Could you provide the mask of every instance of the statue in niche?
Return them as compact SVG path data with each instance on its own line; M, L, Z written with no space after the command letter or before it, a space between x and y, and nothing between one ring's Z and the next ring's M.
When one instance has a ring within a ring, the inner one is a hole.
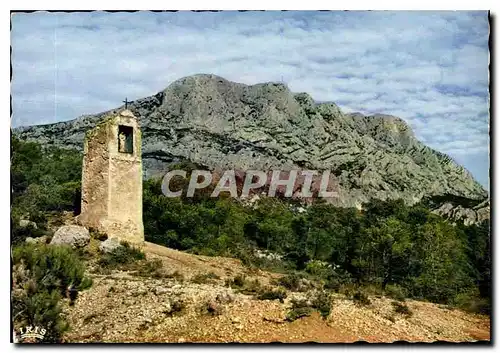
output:
M124 132L120 132L119 137L119 144L118 148L119 152L127 152L126 143L126 136Z

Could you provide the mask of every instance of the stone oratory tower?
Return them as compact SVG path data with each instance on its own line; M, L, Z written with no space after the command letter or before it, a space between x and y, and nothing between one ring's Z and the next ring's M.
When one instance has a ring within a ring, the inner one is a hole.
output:
M142 171L141 148L141 134L137 120L131 111L124 110L119 113L106 118L94 128L86 133L84 145L84 153L82 175L82 188L81 213L78 217L78 222L87 227L106 233L109 238L115 238L135 244L143 244L144 236L142 216Z

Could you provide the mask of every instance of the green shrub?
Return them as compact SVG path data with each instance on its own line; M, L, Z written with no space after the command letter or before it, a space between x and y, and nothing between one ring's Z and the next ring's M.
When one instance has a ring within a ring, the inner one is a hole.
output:
M330 289L336 292L340 292L342 288L351 284L352 284L352 276L346 271L332 271L332 272L328 274L324 283L324 288L326 289Z
M489 298L484 298L479 295L479 291L477 289L473 289L460 293L455 296L451 302L451 305L461 309L469 312L490 315L491 313L491 302Z
M152 259L154 260L147 260L143 262L138 266L137 275L144 277L161 278L165 277L165 275L162 270L163 269L163 265L161 260L157 259Z
M307 263L305 270L308 273L319 278L327 278L332 271L330 267L329 269L328 263L321 261L316 260L312 260Z
M371 302L368 297L363 291L359 290L358 290L353 294L352 298L355 302L356 303L360 305L370 305L371 303Z
M181 313L185 310L187 306L184 301L180 300L176 300L172 303L171 307L172 309L171 314L177 314Z
M85 268L79 257L70 247L39 244L25 244L13 248L12 254L13 266L13 288L12 292L13 314L15 324L22 326L37 326L45 328L47 332L43 340L47 342L57 342L69 327L61 315L61 309L60 302L62 298L68 298L71 303L75 301L79 291L86 289L92 285L92 281L84 276Z
M198 274L194 276L191 280L194 283L200 284L207 283L213 283L215 279L216 280L220 279L220 276L219 276L213 272L209 272L209 273L202 274Z
M240 292L243 294L249 295L257 293L261 291L261 284L258 279L253 279L255 280L246 280L244 287L240 289Z
M228 279L225 281L225 285L230 287L238 291L243 294L249 295L259 293L261 290L261 284L257 279L251 280L247 279L243 274L239 274L232 279Z
M279 288L277 289L267 288L265 289L264 289L258 294L257 299L262 300L274 300L278 299L282 304L287 296L286 291L283 289Z
M121 242L121 246L108 253L102 255L101 260L100 258L99 263L102 267L111 268L115 268L124 265L130 264L136 261L145 259L145 254L139 249L130 245L129 243L125 242Z
M297 291L299 290L302 277L296 273L293 273L279 278L276 282L277 284L282 286L292 291Z
M385 289L385 294L389 297L399 301L404 301L405 299L408 295L408 293L406 289L398 285L387 285Z
M320 312L321 316L325 319L328 317L331 311L331 294L326 291L320 291L313 297L312 302L312 306Z
M304 299L300 300L295 299L291 300L292 306L287 315L286 319L289 321L294 321L299 318L311 315L312 312L316 310L318 311L323 319L325 319L330 315L331 309L331 295L326 291L320 291L314 295L310 302Z
M229 280L228 284L232 287L240 287L238 288L244 287L246 283L246 279L244 275L240 274L239 274L235 276L233 280Z
M289 310L286 316L287 321L294 321L302 317L310 316L314 310L309 304L308 306L307 300L300 300L294 299L291 301L292 305L291 309Z
M407 316L405 317L409 317L413 315L413 313L409 307L405 304L397 301L394 301L391 303L394 308L394 312Z

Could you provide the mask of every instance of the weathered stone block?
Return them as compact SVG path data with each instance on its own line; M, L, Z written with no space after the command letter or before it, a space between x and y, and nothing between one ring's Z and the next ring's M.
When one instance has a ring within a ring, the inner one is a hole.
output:
M85 246L89 243L90 239L90 235L88 230L84 227L75 225L67 225L59 228L55 233L50 243L50 244L55 245L69 245L74 248L80 248Z

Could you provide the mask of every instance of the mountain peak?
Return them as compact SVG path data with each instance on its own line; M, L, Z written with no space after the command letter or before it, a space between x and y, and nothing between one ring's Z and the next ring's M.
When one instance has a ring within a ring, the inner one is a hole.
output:
M128 106L140 122L143 133L143 163L146 176L163 175L172 163L185 160L211 168L251 169L266 170L277 168L306 168L314 170L331 170L339 185L339 198L336 202L341 206L353 206L371 199L402 199L412 204L424 197L436 195L452 195L477 200L487 198L487 193L475 180L450 158L429 148L417 140L408 124L398 117L380 114L366 116L360 113L344 114L335 103L317 102L307 93L292 93L285 84L271 82L249 85L233 82L216 75L198 74L179 79L155 95L134 101ZM14 132L20 137L46 144L81 149L85 131L94 126L104 114L99 114L48 126L32 127Z

